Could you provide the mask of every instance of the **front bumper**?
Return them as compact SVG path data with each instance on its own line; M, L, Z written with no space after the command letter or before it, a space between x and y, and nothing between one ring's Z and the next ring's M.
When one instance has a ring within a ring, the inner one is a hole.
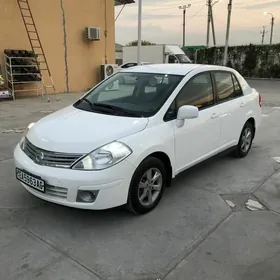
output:
M25 189L35 196L44 200L58 204L71 207L83 209L99 210L111 208L126 204L130 182L134 172L135 168L132 164L125 160L107 169L99 171L81 171L69 169L56 168L37 165L20 149L18 144L14 152L14 158L16 167L33 175L41 177L46 183L46 191L43 193L32 188L21 182ZM86 190L90 191L95 190L100 190L95 201L91 203L76 202L78 190Z

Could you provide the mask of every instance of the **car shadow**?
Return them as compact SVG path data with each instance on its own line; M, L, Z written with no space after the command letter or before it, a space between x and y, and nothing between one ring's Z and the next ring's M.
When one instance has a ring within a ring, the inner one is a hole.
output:
M232 151L228 150L224 152L214 156L202 162L191 167L177 175L172 181L171 188L173 187L180 188L180 186L184 186L182 183L197 177L203 175L204 172L208 172L213 169L213 172L216 172L217 168L221 163L222 162L226 160L229 161L234 161L239 160L231 155Z
M65 217L71 217L72 222L74 223L81 219L90 223L94 223L95 226L99 226L109 224L117 219L123 222L127 220L136 219L140 219L150 214L141 215L141 216L132 214L127 211L126 210L125 206L121 206L109 209L101 210L88 210L72 208L55 204L48 202L43 202L45 203L39 207L44 209L44 212L49 212L50 216L56 215L56 219L60 219L65 220ZM150 213L157 212L160 208L164 207L163 201L168 200L171 196L174 201L178 193L182 188L188 188L188 181L191 181L198 176L202 176L204 172L209 172L209 169L214 169L219 165L221 160L237 160L230 156L228 151L218 155L192 167L176 176L172 181L171 187L167 188L162 201L154 211ZM191 188L193 186L189 186Z

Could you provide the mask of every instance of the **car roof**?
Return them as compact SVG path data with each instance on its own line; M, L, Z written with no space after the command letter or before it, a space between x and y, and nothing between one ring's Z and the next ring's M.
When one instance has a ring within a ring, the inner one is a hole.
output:
M123 72L132 72L145 73L166 74L181 75L185 75L192 71L196 69L200 69L206 71L214 70L233 71L233 69L227 67L214 65L192 64L151 64L149 65L140 65L125 69Z

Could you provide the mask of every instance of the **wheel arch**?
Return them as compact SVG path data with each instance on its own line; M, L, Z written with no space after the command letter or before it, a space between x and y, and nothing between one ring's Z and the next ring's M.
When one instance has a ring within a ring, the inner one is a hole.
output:
M168 181L167 182L167 186L168 188L171 184L172 179L173 175L173 171L171 161L169 157L166 153L162 152L155 152L151 154L150 153L149 157L153 157L157 158L162 161L165 167L167 174Z
M253 139L255 137L256 127L256 122L254 118L252 117L250 117L247 121L246 123L250 123L253 127L254 131L253 130L254 135L253 133Z
M158 159L163 163L167 173L167 186L168 188L171 184L171 183L173 176L173 170L171 160L170 158L165 152L161 151L156 151L144 156L146 157L142 159L140 164L139 165L148 158L151 157L157 158Z

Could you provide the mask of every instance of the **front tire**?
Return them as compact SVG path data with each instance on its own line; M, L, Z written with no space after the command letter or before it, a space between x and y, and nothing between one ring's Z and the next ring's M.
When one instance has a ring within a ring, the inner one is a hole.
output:
M132 213L138 215L145 214L153 210L157 206L161 199L163 195L166 185L167 181L167 177L166 170L163 163L158 159L154 157L148 157L139 165L134 174L131 181L128 197L127 205L127 210Z
M247 122L244 126L240 136L239 142L234 153L235 157L242 158L246 156L249 152L251 148L254 136L254 130L253 125L249 122Z

